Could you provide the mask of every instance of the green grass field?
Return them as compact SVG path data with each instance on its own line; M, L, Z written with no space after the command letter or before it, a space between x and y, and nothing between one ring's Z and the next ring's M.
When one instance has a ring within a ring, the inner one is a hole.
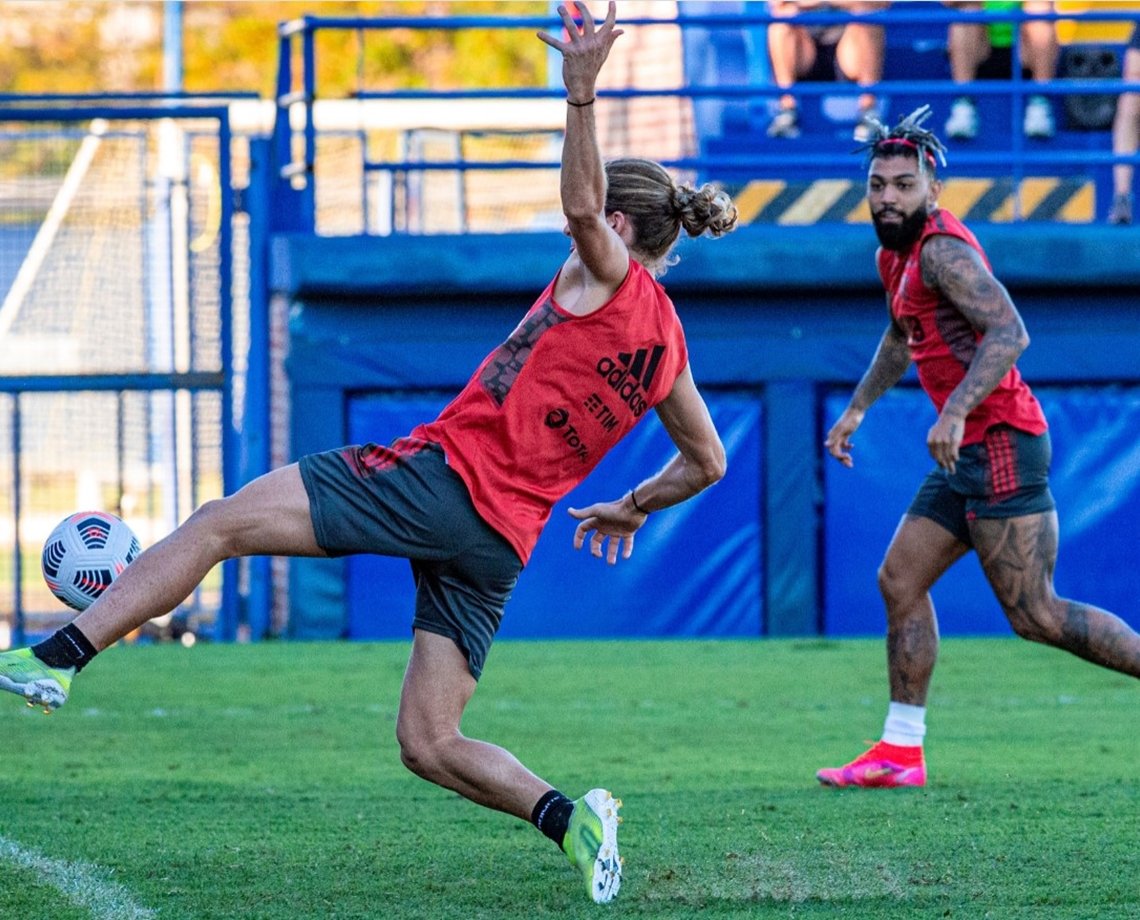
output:
M616 916L659 918L982 918L1036 920L1140 917L1140 788L1137 683L1050 650L1010 640L945 640L928 713L930 785L924 790L831 790L816 786L814 769L846 761L880 731L887 701L880 641L498 643L467 716L465 733L502 744L572 797L603 784L624 800L621 846L627 873L617 902L593 906L559 851L528 824L472 805L405 772L394 741L395 710L406 644L289 644L123 647L107 651L78 679L67 707L47 718L6 694L0 701L0 918L274 918L566 918Z

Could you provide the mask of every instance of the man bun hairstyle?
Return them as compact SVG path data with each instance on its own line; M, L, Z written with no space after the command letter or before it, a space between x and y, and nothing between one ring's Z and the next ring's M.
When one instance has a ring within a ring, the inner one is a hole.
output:
M918 161L920 168L927 170L931 176L935 175L937 162L946 165L946 148L938 137L923 125L932 114L931 107L925 104L900 120L894 128L889 128L877 119L871 118L869 122L870 133L866 143L857 148L855 152L865 152L865 166L869 168L871 161L877 157L911 156Z
M690 237L697 237L707 232L712 237L720 237L734 229L738 218L737 209L730 196L719 187L711 183L705 183L699 189L687 184L675 186L674 205L680 217L681 226Z
M648 269L658 277L678 259L669 255L682 229L692 238L706 233L716 238L734 230L738 218L737 209L730 196L718 186L708 182L699 188L686 184L678 184L664 167L649 159L631 157L612 160L605 164L607 184L605 213L622 212L630 222L634 231L634 249L644 257Z

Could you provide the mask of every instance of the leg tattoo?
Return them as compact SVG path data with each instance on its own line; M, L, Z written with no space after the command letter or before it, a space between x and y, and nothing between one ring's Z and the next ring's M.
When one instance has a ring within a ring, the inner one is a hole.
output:
M921 601L913 606L906 617L889 616L887 647L891 701L924 706L937 656L939 640L932 601L927 593Z
M1058 530L1055 511L1010 519L980 519L971 523L971 532L984 571L1015 632L1024 638L1058 647L1084 659L1113 670L1140 677L1140 636L1117 616L1091 605L1058 597L1053 587L1053 574L1057 556Z

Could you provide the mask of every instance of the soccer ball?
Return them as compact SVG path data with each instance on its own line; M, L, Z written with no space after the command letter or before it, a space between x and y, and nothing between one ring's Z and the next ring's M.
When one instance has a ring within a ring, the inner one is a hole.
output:
M139 541L128 525L114 514L98 511L86 511L72 514L57 525L46 540L41 559L43 577L54 595L71 608L82 611L95 601L141 551Z

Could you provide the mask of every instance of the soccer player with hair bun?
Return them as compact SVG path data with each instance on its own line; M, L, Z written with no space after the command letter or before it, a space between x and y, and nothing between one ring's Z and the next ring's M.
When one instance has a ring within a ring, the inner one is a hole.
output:
M1101 666L1140 677L1140 636L1117 616L1081 602L1058 597L1052 584L1058 545L1058 520L1049 486L1050 439L1043 411L1014 364L1030 341L1022 319L975 237L953 214L939 207L938 163L945 164L945 147L923 124L931 113L925 105L890 129L878 122L867 145L867 198L878 239L877 266L886 291L890 318L872 361L843 412L827 434L825 447L843 466L853 466L852 440L868 409L915 363L919 381L939 414L926 439L935 467L926 477L895 532L877 575L886 610L890 703L881 740L849 764L817 771L819 782L831 786L897 787L925 785L927 776L923 750L927 694L938 651L938 631L929 589L954 562L973 549L1013 631L1024 638L1060 648Z
M613 564L633 552L635 535L651 512L683 502L721 479L727 467L724 448L692 376L681 321L660 283L679 234L720 236L734 229L738 215L729 195L713 186L681 186L653 161L627 157L604 165L597 144L594 117L596 79L620 30L613 1L600 26L580 2L581 26L560 6L566 37L537 36L561 54L567 109L561 173L561 198L571 244L553 279L503 343L484 359L460 394L435 418L388 445L354 445L312 455L261 476L231 496L204 504L170 535L140 555L93 604L66 627L36 646L0 654L0 686L50 710L65 703L75 674L99 652L149 620L176 608L219 561L249 555L326 557L370 553L409 558L417 584L412 646L395 728L403 762L413 772L474 802L528 821L558 845L581 874L593 902L609 902L619 891L622 868L617 846L619 801L601 787L571 800L500 747L463 736L459 728L508 600L555 503L581 482L611 448L652 408L678 449L672 460L617 499L570 510L577 523L572 543ZM566 743L590 747L590 738L566 738ZM607 368L618 370L622 383L613 387Z

